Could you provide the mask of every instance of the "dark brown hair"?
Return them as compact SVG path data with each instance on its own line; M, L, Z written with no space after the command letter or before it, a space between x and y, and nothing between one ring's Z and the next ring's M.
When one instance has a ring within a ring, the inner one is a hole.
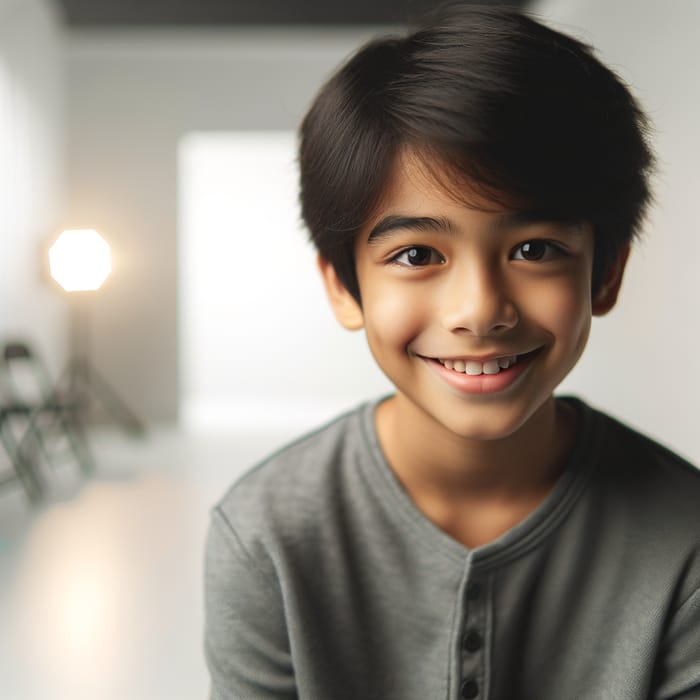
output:
M593 293L619 251L637 235L651 199L649 180L654 158L647 141L647 119L625 83L594 56L592 48L543 24L515 9L455 4L440 8L406 36L388 36L371 41L351 57L319 91L300 128L301 207L303 219L320 254L332 263L345 286L360 301L354 262L354 243L358 232L372 214L386 186L399 151L407 148L450 174L450 192L467 182L496 203L510 204L552 220L592 224L595 238Z

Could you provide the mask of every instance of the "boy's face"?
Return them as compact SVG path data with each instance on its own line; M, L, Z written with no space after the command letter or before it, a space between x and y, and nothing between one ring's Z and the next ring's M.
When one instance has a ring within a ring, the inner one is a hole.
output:
M361 308L336 279L330 265L321 266L336 315L347 328L364 327L371 352L397 390L397 398L418 411L412 413L433 420L453 434L473 440L497 440L518 431L550 399L555 388L575 365L587 342L592 314L599 309L590 298L594 238L590 228L543 222L525 223L504 212L484 212L459 203L429 177L418 160L403 156L372 222L359 234L356 244L356 267L362 301Z

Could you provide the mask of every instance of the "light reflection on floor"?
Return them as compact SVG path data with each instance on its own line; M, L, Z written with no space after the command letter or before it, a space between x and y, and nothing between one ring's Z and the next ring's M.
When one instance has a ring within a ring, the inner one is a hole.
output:
M160 431L144 442L132 443L113 433L102 433L94 441L99 467L96 476L83 480L71 465L58 467L52 500L37 510L29 508L19 490L0 491L0 696L5 700L167 700L203 698L208 694L208 680L201 651L202 625L202 555L209 508L236 475L290 436L252 438L187 436L173 431Z

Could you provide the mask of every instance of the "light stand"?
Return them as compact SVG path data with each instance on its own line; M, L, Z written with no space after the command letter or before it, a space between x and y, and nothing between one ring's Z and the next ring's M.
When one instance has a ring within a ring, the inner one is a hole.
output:
M99 406L127 433L134 436L141 436L146 431L143 422L129 407L116 391L97 371L89 359L90 314L94 292L86 291L68 293L71 304L71 325L73 344L72 355L62 380L67 396L76 403L83 418L89 418L94 407Z
M75 404L83 418L89 417L91 408L96 403L103 407L111 418L130 435L142 435L145 431L144 424L106 380L96 371L89 358L89 344L90 314L93 297L111 271L111 256L107 242L95 230L69 230L62 233L49 251L51 275L68 294L71 304L72 356L57 388Z

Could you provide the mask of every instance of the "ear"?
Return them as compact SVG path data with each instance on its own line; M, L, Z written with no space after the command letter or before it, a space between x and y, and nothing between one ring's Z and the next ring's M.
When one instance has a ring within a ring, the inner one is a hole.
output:
M606 314L615 306L622 282L623 276L630 250L630 246L626 245L620 252L615 260L610 266L593 300L592 307L592 313L596 316L601 316Z
M317 259L317 263L330 304L337 319L342 326L349 330L358 330L363 328L364 322L362 310L358 303L338 277L333 265L325 259L319 255Z

